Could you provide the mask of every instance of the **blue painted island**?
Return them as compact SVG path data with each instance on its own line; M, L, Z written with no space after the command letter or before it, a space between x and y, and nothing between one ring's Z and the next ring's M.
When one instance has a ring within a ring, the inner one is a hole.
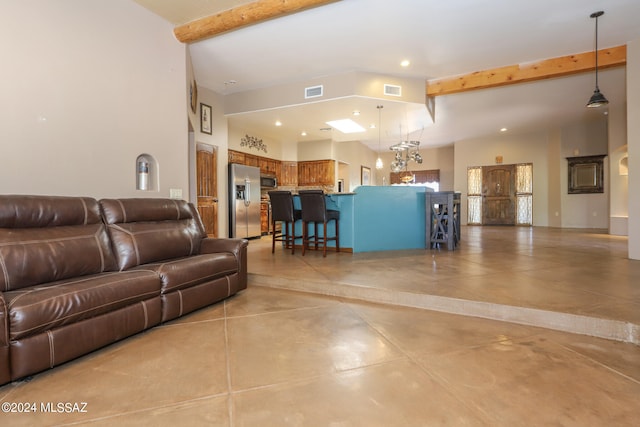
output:
M357 253L363 252L408 249L426 249L425 232L426 225L425 216L425 192L433 192L427 187L395 186L360 186L352 193L330 193L325 196L327 208L340 211L340 218L339 222L341 251ZM300 210L300 201L298 196L294 196L294 208ZM302 226L299 221L296 225L296 235L301 234ZM334 232L334 225L330 222L328 235L332 236ZM335 247L335 242L331 241L329 247ZM302 245L301 238L295 244Z

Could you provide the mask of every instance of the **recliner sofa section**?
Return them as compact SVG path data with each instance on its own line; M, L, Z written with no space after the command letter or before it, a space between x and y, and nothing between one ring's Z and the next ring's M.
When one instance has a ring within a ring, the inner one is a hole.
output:
M245 288L247 281L246 258L246 242L238 239L207 239L203 226L194 206L185 202L165 199L111 199L100 201L119 269L125 271L150 270L157 274L161 279L162 322L168 321L232 295Z
M0 195L0 384L15 380L45 370L189 312L221 300L246 287L246 239L208 239L196 210L188 202L166 199L113 199L100 201L85 197Z

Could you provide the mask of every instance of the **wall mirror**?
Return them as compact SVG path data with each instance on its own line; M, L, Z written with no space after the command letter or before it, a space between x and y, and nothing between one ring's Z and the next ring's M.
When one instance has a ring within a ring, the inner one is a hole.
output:
M604 193L604 159L605 155L597 155L593 156L571 157L567 158L568 162L568 194Z

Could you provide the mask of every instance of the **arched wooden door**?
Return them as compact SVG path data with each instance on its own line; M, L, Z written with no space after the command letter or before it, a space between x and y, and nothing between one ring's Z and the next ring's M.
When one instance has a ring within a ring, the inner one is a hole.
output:
M217 216L218 205L217 190L217 153L216 148L210 145L197 143L196 156L197 208L209 237L218 237Z

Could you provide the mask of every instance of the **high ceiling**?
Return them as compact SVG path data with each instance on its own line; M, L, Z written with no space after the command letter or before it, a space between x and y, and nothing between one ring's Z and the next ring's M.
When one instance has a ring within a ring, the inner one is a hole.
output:
M302 83L351 72L363 72L424 81L505 66L593 51L595 42L595 21L588 16L593 12L604 9L605 13L599 20L599 48L615 47L640 38L640 0L540 0L527 2L508 0L393 0L343 0L232 31L190 44L190 50L197 84L226 95L282 86L294 82ZM359 140L376 150L381 136L383 149L401 139L420 139L422 147L449 145L459 140L494 135L504 127L515 133L539 130L602 116L608 109L586 109L585 105L594 89L595 75L590 73L436 97L435 122L431 120L424 103L400 103L385 99L351 97L304 105L281 105L261 111L248 111L228 116L230 123L260 137L286 141L300 141L332 138L337 141ZM226 10L250 2L227 0L133 0L176 25ZM610 101L609 108L617 108L626 104L625 66L599 71L599 88ZM382 129L369 129L363 134L344 135L337 131L321 132L329 119L352 118L367 128L380 120ZM406 58L412 62L404 69L399 63ZM357 118L351 115L355 109L362 113ZM276 120L282 121L282 127L273 126ZM385 105L379 115L376 105Z

